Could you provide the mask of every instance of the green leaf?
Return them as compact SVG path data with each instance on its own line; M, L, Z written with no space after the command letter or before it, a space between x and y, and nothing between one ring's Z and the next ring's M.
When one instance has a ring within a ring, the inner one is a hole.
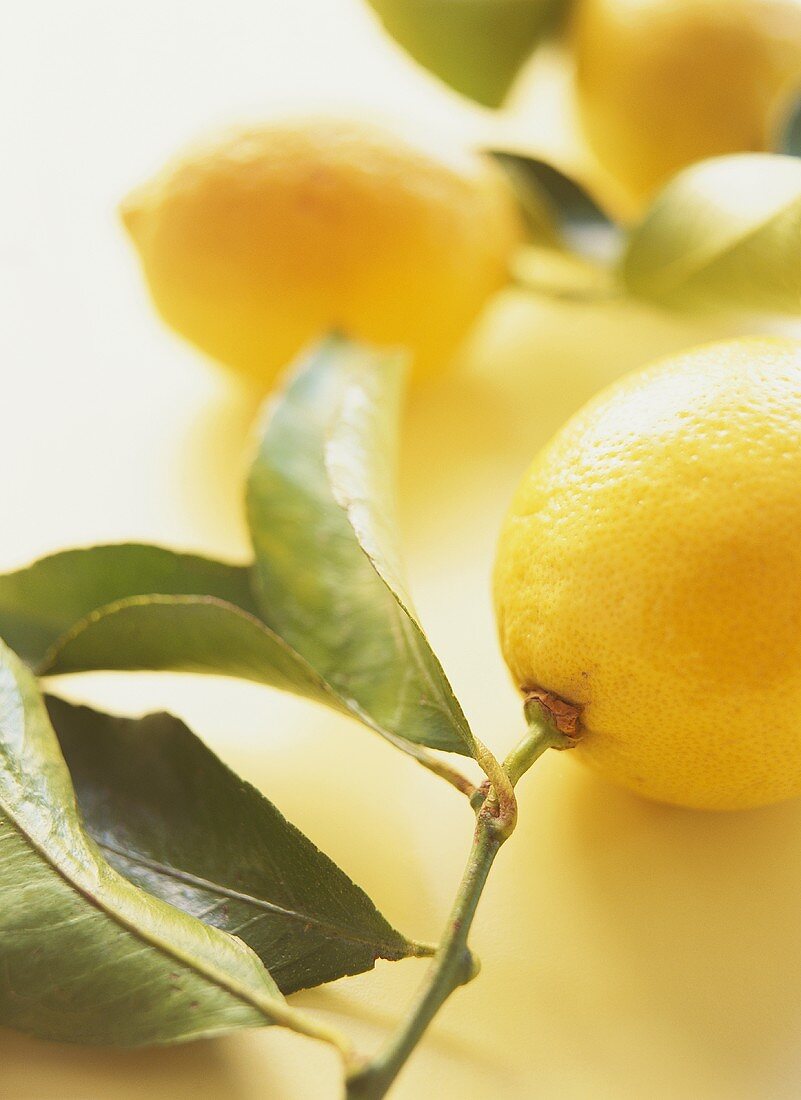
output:
M416 60L458 91L489 107L499 107L521 67L550 26L555 12L564 5L564 0L369 0L387 30Z
M18 645L22 655L40 675L56 675L98 670L155 670L218 674L247 679L297 694L350 714L349 708L297 652L261 621L252 596L249 569L151 546L130 544L65 551L43 559L18 572L0 576L0 629Z
M240 941L198 921L133 886L108 864L82 827L68 771L33 676L12 652L0 643L0 1019L0 1023L56 1040L130 1045L183 1040L273 1021L286 1010L280 993L256 955Z
M239 937L258 954L284 994L371 969L378 958L394 960L422 953L383 918L368 897L251 785L238 778L179 720L163 712L140 719L121 718L70 705L51 696L46 703L70 772L85 825L110 864L134 884L208 924Z
M527 218L532 239L537 244L565 248L587 260L608 263L615 259L621 247L621 230L580 183L543 159L519 152L495 148L488 150L508 175Z
M403 747L426 746L471 754L474 746L467 723L403 593L399 563L388 563L394 536L380 507L391 495L388 483L370 486L367 479L394 450L400 376L392 356L375 354L338 340L320 354L321 362L280 402L249 482L249 507L259 560L256 571L150 546L125 545L66 551L0 578L0 626L41 676L100 670L166 670L238 676L299 694L351 715ZM360 392L357 367L368 377L377 369L388 390L369 395L380 436L365 446L356 435L349 442L360 454L354 470L376 502L365 511L381 528L370 549L375 561L370 562L348 517L349 507L337 502L324 459L328 431L336 424L338 402Z
M259 619L226 602L210 597L152 595L124 600L100 608L82 620L56 642L36 669L40 675L58 675L97 670L148 670L216 674L246 679L298 694L348 713L348 708L306 661Z
M778 152L797 157L801 157L801 97L799 97L793 105L785 118L780 137Z
M769 154L738 154L703 161L679 173L658 196L642 223L632 231L620 268L621 279L631 293L674 308L736 309L765 313L797 314L801 309L801 158Z
M472 735L440 665L426 641L406 593L397 551L391 487L393 480L403 361L397 353L369 349L338 338L330 338L303 362L277 401L269 403L247 489L248 516L256 554L255 589L264 620L302 656L364 720L388 737L468 755L473 753Z
M212 596L256 614L250 587L249 570L194 555L177 553L151 545L120 544L64 551L42 559L28 567L0 577L0 636L31 665L38 665L58 639L87 616L103 606L124 599L152 594Z

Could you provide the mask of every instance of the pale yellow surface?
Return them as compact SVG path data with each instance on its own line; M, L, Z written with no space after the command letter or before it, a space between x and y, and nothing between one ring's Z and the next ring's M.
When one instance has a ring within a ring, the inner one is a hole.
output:
M580 707L583 735L574 755L635 792L672 804L707 809L743 809L801 795L801 416L801 342L776 336L712 342L626 375L569 420L524 475L503 528L495 570L495 593L501 645L516 684L526 691L543 688Z
M507 282L510 254L522 239L522 219L509 182L500 168L455 140L441 127L428 133L420 123L401 124L328 114L290 116L258 126L232 127L183 151L125 200L120 213L136 245L155 305L165 320L201 350L259 383L268 385L287 362L333 327L378 344L403 344L413 350L415 374L420 378L444 369L487 299Z
M0 180L0 339L4 387L0 415L1 565L10 567L55 547L97 539L137 537L237 555L246 549L237 492L251 401L229 378L216 373L155 319L114 211L119 196L189 136L207 124L257 116L292 95L385 103L470 126L470 118L382 42L355 1L81 3L53 3L16 4L0 43L4 167ZM647 1096L651 1100L792 1100L801 1090L801 802L742 814L714 815L660 808L606 785L563 756L545 760L522 784L520 830L501 855L478 921L474 943L485 964L478 982L454 998L396 1088L397 1100L609 1100ZM460 373L416 393L407 420L402 484L404 529L412 580L424 620L478 734L502 752L521 732L520 708L496 645L488 582L498 528L514 487L532 455L579 405L630 366L727 331L633 308L548 307L510 292L488 316ZM391 919L418 937L435 938L442 923L469 843L470 819L457 796L367 732L300 702L240 683L115 676L71 681L70 691L119 708L173 707L364 885ZM0 1031L0 1097L19 1100L337 1100L336 1065L327 1051L274 1029L171 1050L120 1053L56 1046ZM397 1018L425 965L414 960L297 999L341 1022L369 1049Z

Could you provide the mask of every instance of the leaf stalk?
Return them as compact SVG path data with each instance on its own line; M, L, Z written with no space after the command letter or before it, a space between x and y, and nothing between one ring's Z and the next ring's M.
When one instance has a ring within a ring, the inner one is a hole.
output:
M466 943L478 903L495 857L506 837L497 830L495 818L486 804L480 812L469 858L443 939L434 958L432 965L403 1025L374 1060L346 1077L346 1100L381 1100L387 1093L409 1056L448 997L460 986L470 981L478 972L477 964Z
M577 738L561 731L552 712L538 701L530 700L526 706L528 733L501 765L485 746L477 741L477 758L488 777L488 786L475 790L471 800L478 813L472 847L443 938L434 956L432 964L405 1021L374 1059L346 1073L346 1100L383 1100L414 1049L440 1009L454 991L474 978L478 972L478 962L468 946L468 938L479 902L498 851L514 830L517 819L515 785L548 748L566 749L576 743Z
M390 734L386 731L382 731L385 738L398 749L414 759L422 766L448 783L469 799L473 797L477 788L465 775L421 745Z

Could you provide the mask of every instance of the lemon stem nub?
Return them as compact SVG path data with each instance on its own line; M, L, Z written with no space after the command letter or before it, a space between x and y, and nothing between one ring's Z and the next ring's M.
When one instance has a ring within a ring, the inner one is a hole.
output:
M578 726L578 709L550 694L538 691L529 693L524 706L524 710L528 726L527 734L505 759L503 766L513 787L548 748L563 750L574 746L579 739ZM571 733L565 732L565 725L571 729Z

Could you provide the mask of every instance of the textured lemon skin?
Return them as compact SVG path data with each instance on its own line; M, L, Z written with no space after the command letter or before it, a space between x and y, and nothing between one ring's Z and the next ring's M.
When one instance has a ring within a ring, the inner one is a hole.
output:
M166 322L215 359L265 384L308 343L332 327L377 344L403 344L415 353L417 373L426 374L444 366L489 296L507 280L507 260L521 233L518 210L500 171L480 155L358 120L307 116L229 132L187 152L124 202L121 215L138 249L154 302Z
M495 597L502 649L515 681L522 691L537 685L581 706L585 735L574 754L612 780L653 799L691 807L729 810L761 805L801 794L801 342L764 338L711 344L625 377L581 410L539 455L521 483L502 532L495 571Z
M699 159L732 152L769 150L794 90L801 88L801 0L581 0L574 25L578 101L585 133L599 161L637 201L646 198L675 171Z

